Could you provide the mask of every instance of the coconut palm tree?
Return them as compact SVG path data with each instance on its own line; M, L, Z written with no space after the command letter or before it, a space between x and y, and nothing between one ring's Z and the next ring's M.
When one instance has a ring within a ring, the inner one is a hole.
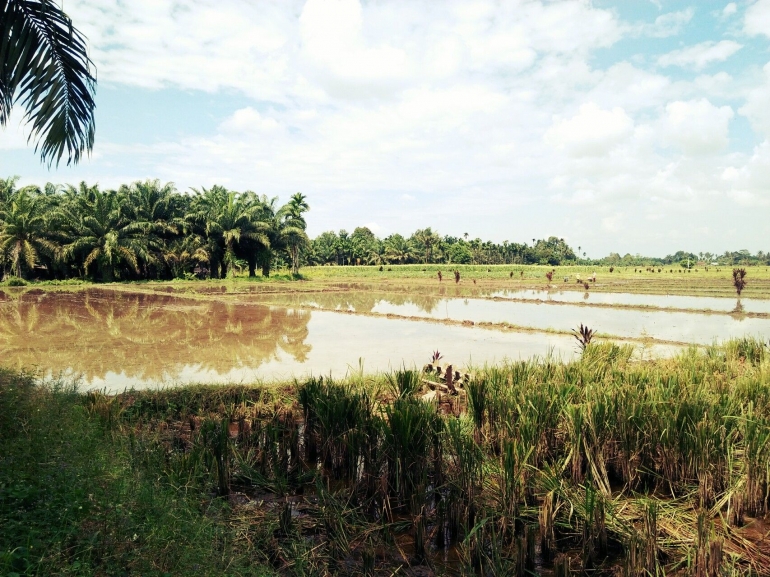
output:
M132 222L125 209L126 198L115 191L100 192L97 186L87 187L82 183L79 191L71 187L67 194L70 202L65 202L58 216L63 235L66 240L61 249L62 258L74 260L82 265L83 274L88 274L89 269L94 270L99 279L106 282L112 281L120 265L127 265L138 275L140 261L149 259L146 238L141 229Z
M61 7L51 0L0 0L0 126L6 126L13 104L20 103L25 110L25 118L31 125L30 140L34 141L43 161L58 164L66 151L68 164L78 162L84 152L90 152L93 146L95 129L94 114L95 70L87 52L85 37L76 29Z
M432 262L434 248L440 243L440 237L429 228L417 230L412 236L413 241L421 251L423 254L423 262L426 263Z
M9 197L4 208L0 208L0 251L10 262L17 277L23 278L23 264L31 271L37 264L40 256L44 254L53 258L57 249L57 245L47 238L48 223L46 217L46 205L45 198L22 189Z
M404 237L399 234L394 234L384 239L384 256L387 261L395 263L402 264L410 260L414 255L412 248Z

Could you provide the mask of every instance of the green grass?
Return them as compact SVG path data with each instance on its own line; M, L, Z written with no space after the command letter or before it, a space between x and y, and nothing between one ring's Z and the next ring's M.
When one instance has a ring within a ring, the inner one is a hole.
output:
M0 575L249 575L272 574L232 529L228 502L214 498L206 491L175 488L164 472L165 458L158 445L125 430L118 434L94 413L88 413L86 399L71 386L58 383L37 384L30 375L0 371Z
M615 267L612 273L608 267L582 265L554 267L538 265L413 265L383 265L383 270L378 266L315 266L302 268L300 275L293 275L287 270L275 271L269 278L260 276L250 277L242 273L222 279L155 281L148 280L107 283L93 283L77 279L62 281L27 281L27 287L62 287L83 285L109 287L130 286L158 290L168 287L189 292L224 286L235 292L243 290L269 290L272 285L286 286L293 285L290 290L317 290L327 288L338 288L343 285L360 290L394 289L427 290L439 294L441 290L456 286L452 272L458 270L461 276L459 288L472 296L476 291L495 290L545 289L550 283L551 289L584 291L582 284L575 281L578 274L584 281L596 272L598 282L589 284L589 291L702 296L736 297L732 281L732 267L706 267L694 268L689 272L677 266L661 267L649 270L645 267ZM741 295L746 298L770 298L770 266L747 266L747 286ZM555 270L552 281L548 282L545 273ZM440 270L443 274L443 281L439 283L437 274ZM12 285L0 282L0 287Z
M703 574L709 563L723 575L759 575L770 562L770 548L762 541L770 465L770 357L767 343L743 338L722 346L687 350L673 359L632 361L629 348L610 343L588 344L581 358L567 363L546 357L479 369L459 396L424 401L430 375L405 372L370 377L359 374L342 383L319 379L273 386L205 387L83 395L59 383L39 383L30 375L0 372L0 575L260 575L395 574L415 565L432 565L437 573L528 575L537 565L561 575L565 569L602 574Z
M461 275L460 287L512 289L542 289L550 283L557 290L584 290L577 284L576 274L586 281L595 271L597 278L596 284L589 283L589 291L628 292L658 294L675 294L699 296L735 296L730 267L707 267L693 268L690 272L674 266L655 268L653 272L645 267L615 267L612 273L608 267L584 265L550 267L538 265L385 265L381 272L378 266L339 266L307 267L302 269L303 273L309 280L322 283L354 282L386 284L399 284L405 280L414 285L447 286L456 285L451 271L458 270ZM746 267L748 284L742 296L752 298L770 298L770 266ZM555 270L551 283L547 282L546 273ZM443 281L439 283L437 276L438 271L443 272ZM564 276L569 277L569 282L564 282Z

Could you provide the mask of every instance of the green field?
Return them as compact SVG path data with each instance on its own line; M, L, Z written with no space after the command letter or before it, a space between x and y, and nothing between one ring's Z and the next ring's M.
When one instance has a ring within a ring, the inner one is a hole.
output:
M80 281L53 281L31 282L25 286L58 287L71 287L93 286L134 288L145 286L154 289L165 286L174 287L179 290L225 286L230 292L249 287L260 287L268 291L278 285L284 290L314 290L338 283L362 283L354 288L398 287L403 290L425 290L456 286L470 294L484 290L567 290L584 292L583 283L577 283L577 274L583 282L596 273L596 283L590 282L588 291L730 297L737 296L732 281L732 267L693 268L689 272L679 267L649 269L645 267L619 267L610 272L608 267L579 266L501 265L430 265L383 265L382 270L377 266L318 266L301 268L299 278L292 277L288 270L278 271L267 278L260 275L254 277L238 274L219 280L146 281L96 284ZM747 266L747 285L742 294L745 298L770 298L770 266ZM456 284L453 275L454 270L460 271L460 282ZM545 275L553 270L553 279L549 282ZM439 282L437 274L442 271L443 280ZM14 287L6 283L0 283L0 287Z
M381 283L385 285L400 284L404 279L417 286L439 286L437 272L442 271L443 283L449 285L455 284L452 273L455 269L461 272L460 286L466 287L510 289L542 289L549 285L554 289L583 291L582 284L577 284L576 274L586 281L595 271L597 278L596 283L590 283L589 291L687 295L700 296L735 296L735 290L732 284L732 267L693 268L689 273L680 267L669 267L660 271L643 267L619 267L610 272L608 267L581 266L497 265L482 266L470 265L384 265L382 272L375 266L342 267L332 266L302 268L301 273L309 280L323 283L328 282L361 281ZM748 284L743 293L744 297L770 298L770 266L746 267ZM553 270L553 280L549 283L545 275ZM563 281L565 276L570 278L568 282Z

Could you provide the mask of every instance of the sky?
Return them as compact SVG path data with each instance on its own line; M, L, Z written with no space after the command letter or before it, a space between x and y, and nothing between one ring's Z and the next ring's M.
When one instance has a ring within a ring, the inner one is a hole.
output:
M180 192L216 184L286 199L298 190L308 197L308 234L367 226L380 237L430 226L441 234L517 243L556 235L595 258L614 252L662 256L677 251L770 250L770 0L728 2L655 0L581 1L279 0L66 0L65 10L88 39L98 78L95 145L92 155L75 167L46 167L28 144L19 108L0 135L0 177L19 175L21 184L97 182L103 189L150 177L174 183Z

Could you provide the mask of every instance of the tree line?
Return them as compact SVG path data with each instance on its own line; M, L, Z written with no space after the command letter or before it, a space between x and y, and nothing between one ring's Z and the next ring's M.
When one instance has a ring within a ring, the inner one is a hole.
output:
M661 258L627 254L621 257L619 253L612 253L606 257L595 261L596 264L608 266L641 266L672 265L684 268L691 268L695 266L707 266L711 265L726 266L744 265L745 266L770 265L770 253L760 250L753 254L744 249L737 251L726 251L722 253L701 252L695 253L681 250Z
M266 277L274 267L289 264L293 274L298 274L302 252L310 243L306 230L305 213L310 209L305 196L296 192L285 205L279 206L276 199L250 192L235 192L218 185L182 194L170 183L162 184L157 180L140 181L111 190L100 190L98 185L61 186L55 185L17 187L18 178L0 179L0 269L5 277L49 279L86 278L97 281L186 278L223 278L242 270L254 276L258 267Z
M611 253L605 257L597 259L587 258L580 245L576 251L561 238L551 236L545 239L532 239L532 244L504 241L500 243L469 238L467 233L460 237L442 236L430 228L420 229L408 237L395 233L380 240L368 227L358 227L351 234L345 230L324 232L310 242L305 259L308 264L321 265L446 264L470 264L485 265L510 264L612 266L649 266L660 265L690 267L714 264L726 266L741 265L770 265L770 252L759 251L752 255L748 250L726 251L722 254L707 252L694 253L681 250L664 257Z
M380 240L368 227L358 227L351 234L345 230L324 232L310 242L307 257L308 264L328 265L437 264L531 264L558 265L573 264L579 260L572 248L562 239L553 236L542 240L532 239L532 245L505 241L499 244L489 241L483 241L479 238L469 240L467 232L462 237L442 236L430 228L420 229L408 237L395 233Z
M431 228L420 229L407 237L396 233L380 239L367 227L357 227L352 233L328 231L311 240L307 235L305 214L310 210L305 195L296 193L281 207L276 197L233 191L217 185L181 193L171 184L153 180L139 181L110 190L101 190L98 185L54 185L17 187L18 178L0 179L0 271L3 277L46 279L87 279L95 281L190 278L224 278L235 273L268 276L277 268L288 267L295 276L303 265L464 264L536 264L552 266L576 264L617 266L722 264L727 265L770 264L770 254L760 251L754 255L745 250L720 254L679 251L663 258L613 254L598 260L587 259L579 246L576 252L561 238L532 239L532 243L482 241L478 238L442 236Z

